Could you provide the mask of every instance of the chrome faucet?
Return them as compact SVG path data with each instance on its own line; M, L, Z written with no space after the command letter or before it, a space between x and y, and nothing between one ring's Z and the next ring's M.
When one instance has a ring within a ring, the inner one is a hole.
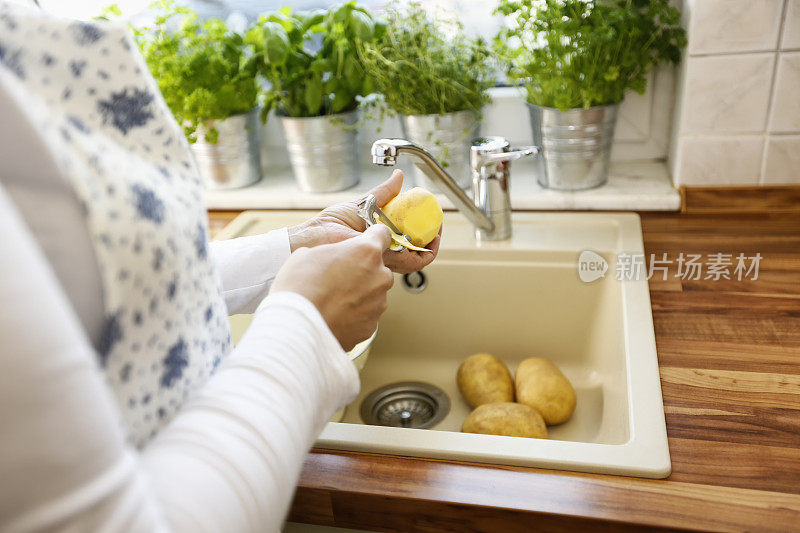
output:
M397 156L404 153L415 158L414 164L423 171L470 221L475 226L476 240L501 240L510 238L512 232L509 190L509 162L524 156L538 154L539 148L534 146L517 149L511 148L509 142L501 137L482 137L474 140L471 147L470 159L473 199L471 200L431 154L423 148L407 140L401 139L381 139L374 142L371 151L373 163L384 166L395 166Z

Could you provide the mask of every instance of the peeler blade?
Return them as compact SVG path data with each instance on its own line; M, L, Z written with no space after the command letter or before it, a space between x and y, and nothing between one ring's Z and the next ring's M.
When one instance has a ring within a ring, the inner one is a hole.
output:
M393 251L402 251L403 248L419 251L426 251L430 252L431 250L413 245L407 235L403 234L393 222L377 205L377 201L374 195L370 194L362 199L358 204L358 215L364 220L368 228L377 222L376 217L385 225L388 227L393 234L393 239L396 244L389 249Z

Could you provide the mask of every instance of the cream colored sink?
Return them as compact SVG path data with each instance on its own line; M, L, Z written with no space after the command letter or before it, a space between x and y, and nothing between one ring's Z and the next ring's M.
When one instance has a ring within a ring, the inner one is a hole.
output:
M475 244L470 224L458 213L446 213L441 250L438 259L424 270L428 286L420 293L408 292L398 275L389 296L390 307L381 320L378 334L361 375L362 393L346 412L343 423L329 423L317 443L318 447L425 457L663 478L671 473L647 281L618 281L614 273L617 253L643 253L640 223L636 214L514 214L514 234L511 241ZM455 375L461 360L476 352L489 352L501 358L513 372L520 361L533 355L551 358L574 384L579 402L572 420L550 429L550 439L544 440L459 433L461 424L470 411L456 388ZM450 411L444 419L429 430L363 424L359 407L364 397L381 386L402 381L420 381L436 385L450 397ZM228 238L256 233L302 221L313 212L257 212L242 213L218 238ZM584 250L593 250L608 261L608 273L593 282L582 282L578 274L578 256Z

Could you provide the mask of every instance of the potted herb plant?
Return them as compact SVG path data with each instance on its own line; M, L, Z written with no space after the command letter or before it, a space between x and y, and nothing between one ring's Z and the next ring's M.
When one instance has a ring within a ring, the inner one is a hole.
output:
M669 0L501 0L496 12L510 18L511 24L499 33L495 42L497 50L507 63L509 79L524 83L535 143L543 147L542 168L538 180L543 187L571 190L589 188L604 184L607 180L610 151L619 105L628 89L642 94L646 88L648 71L659 62L677 63L686 41L685 31L679 27L679 12L669 5Z
M431 20L418 2L404 6L395 5L387 14L388 21L386 31L380 39L364 45L360 51L367 74L372 80L390 110L400 114L404 135L410 140L426 148L449 170L460 186L466 188L471 182L469 161L470 143L478 133L482 108L489 100L487 89L494 84L493 69L489 62L490 52L483 40L466 37L460 24L454 20ZM436 188L418 168L415 179L427 188Z
M258 68L270 86L264 92L264 114L273 108L280 116L286 137L288 153L295 176L301 189L311 192L330 192L353 187L359 180L356 127L358 98L372 93L372 86L365 74L357 52L357 47L376 38L384 26L375 22L367 10L352 1L333 7L326 11L294 12L288 7L263 17L247 32L247 42L254 44Z
M200 24L196 14L189 9L165 0L152 4L158 15L150 26L134 28L136 40L165 100L178 122L183 125L206 187L216 189L240 187L257 182L260 178L260 128L257 105L258 92L256 63L242 36L228 29L223 21L214 18Z

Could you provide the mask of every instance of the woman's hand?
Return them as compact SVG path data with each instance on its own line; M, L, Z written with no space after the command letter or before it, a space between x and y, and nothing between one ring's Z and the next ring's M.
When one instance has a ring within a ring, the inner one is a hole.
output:
M289 233L291 250L293 251L301 247L308 247L339 242L357 236L366 229L366 224L357 214L357 201L349 201L326 208L313 218L297 226L289 227ZM396 252L388 250L384 251L384 264L394 272L405 273L419 271L433 261L438 252L441 234L441 229L438 236L426 246L432 252L419 252L406 249ZM402 188L403 172L399 169L394 171L389 179L369 192L376 197L378 206L382 207L398 194Z
M279 271L271 287L271 292L290 291L304 296L314 304L345 351L349 351L358 343L368 338L376 330L379 318L387 308L387 293L393 283L393 275L383 262L383 254L392 241L390 229L382 225L374 225L356 236L339 243L322 245L311 248L298 248Z

